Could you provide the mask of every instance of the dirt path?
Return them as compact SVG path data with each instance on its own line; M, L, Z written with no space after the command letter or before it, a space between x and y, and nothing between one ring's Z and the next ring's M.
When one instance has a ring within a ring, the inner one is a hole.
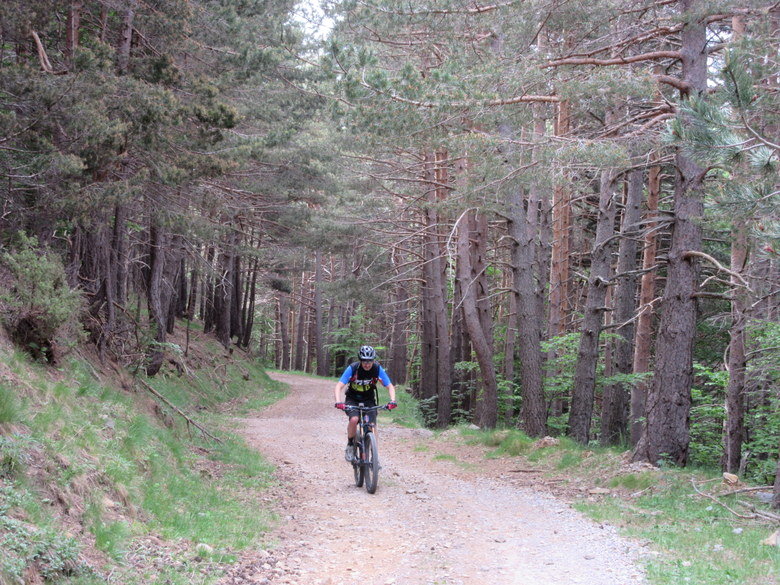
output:
M589 521L553 496L513 484L512 479L461 464L447 458L436 458L437 446L431 447L428 431L403 429L380 422L379 444L382 467L376 495L354 486L351 467L343 460L346 417L332 406L332 383L296 375L274 374L274 378L290 384L290 395L254 419L244 420L247 439L279 467L279 478L288 486L280 492L283 520L273 536L274 547L246 560L221 582L226 584L309 585L531 585L643 585L645 581L637 560L640 547L618 537L613 529Z

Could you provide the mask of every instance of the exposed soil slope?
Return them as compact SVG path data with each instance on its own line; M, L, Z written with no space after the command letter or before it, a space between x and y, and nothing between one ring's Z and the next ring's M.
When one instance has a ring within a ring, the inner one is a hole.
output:
M641 585L645 583L638 559L641 547L617 536L612 528L589 521L550 494L521 485L523 474L500 472L501 462L489 462L483 469L465 444L455 460L435 456L441 451L427 431L398 428L380 420L379 444L382 468L376 495L354 486L351 467L343 460L346 417L332 406L332 382L285 374L274 374L275 378L290 384L291 394L256 418L243 420L248 441L279 466L279 477L286 487L280 491L282 521L274 536L271 552L248 557L221 582L311 585L395 584L402 585L539 585ZM462 465L472 459L475 465Z

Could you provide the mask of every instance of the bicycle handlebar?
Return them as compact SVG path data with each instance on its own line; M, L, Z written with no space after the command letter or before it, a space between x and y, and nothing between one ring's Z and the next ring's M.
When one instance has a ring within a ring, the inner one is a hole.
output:
M345 404L345 410L351 410L349 409L358 410L362 412L366 412L382 410L389 410L386 405L368 406L370 407L349 404Z

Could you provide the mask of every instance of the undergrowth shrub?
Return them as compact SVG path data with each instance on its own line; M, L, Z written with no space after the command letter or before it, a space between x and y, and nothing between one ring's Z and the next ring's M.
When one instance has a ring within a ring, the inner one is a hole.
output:
M0 564L0 582L34 582L23 580L30 577L29 571L33 570L44 579L53 583L59 578L74 574L81 568L78 558L80 547L77 541L54 526L36 526L18 519L14 513L25 509L25 503L30 501L31 497L23 488L13 484L0 486Z
M14 341L37 359L54 362L58 345L58 335L69 325L76 325L81 299L79 293L69 288L61 260L55 255L40 247L36 238L27 236L20 231L9 245L0 248L0 262L11 275L10 282L0 292L0 306L2 310L2 321Z
M0 477L12 478L18 472L25 467L30 460L29 450L30 452L31 441L28 437L16 434L0 435Z

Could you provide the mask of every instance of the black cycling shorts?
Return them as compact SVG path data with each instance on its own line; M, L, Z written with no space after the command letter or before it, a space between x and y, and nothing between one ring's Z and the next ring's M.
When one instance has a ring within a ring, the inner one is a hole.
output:
M349 418L354 417L360 417L359 410L355 408L350 408L350 406L358 406L361 402L364 406L369 407L376 406L373 400L369 400L368 397L360 399L355 399L351 397L347 396L345 400L345 412ZM372 424L376 422L377 416L377 411L373 410L368 413L369 419Z

